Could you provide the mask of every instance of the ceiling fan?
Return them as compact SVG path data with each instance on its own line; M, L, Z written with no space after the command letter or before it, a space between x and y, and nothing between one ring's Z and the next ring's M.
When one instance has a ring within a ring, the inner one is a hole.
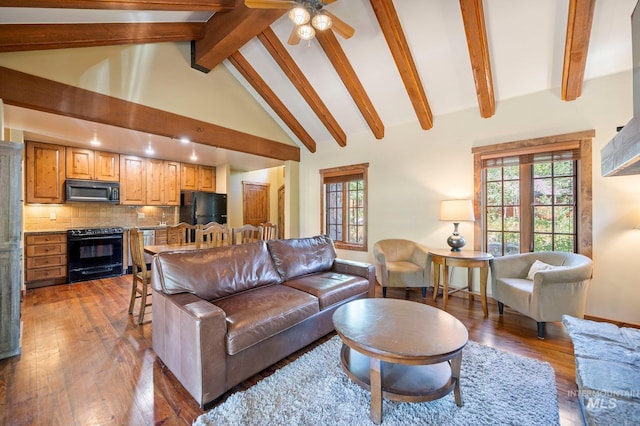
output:
M298 44L301 39L306 40L311 40L315 35L317 30L322 31L332 28L342 37L347 39L353 36L355 32L354 28L334 15L324 9L325 5L335 2L335 0L245 0L245 5L249 8L278 9L289 9L289 17L294 24L291 34L288 40L288 44L293 45Z

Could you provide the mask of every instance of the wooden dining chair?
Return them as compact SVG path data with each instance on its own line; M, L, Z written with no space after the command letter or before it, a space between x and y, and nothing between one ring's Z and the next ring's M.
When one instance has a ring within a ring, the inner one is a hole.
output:
M220 226L219 224L205 228L201 227L196 230L196 239L195 243L197 249L204 248L227 246L231 244L231 234L230 229L225 226Z
M188 244L194 242L195 235L195 231L200 225L191 225L185 222L181 222L176 225L167 226L167 244Z
M255 226L248 224L241 227L235 228L232 231L233 245L241 244L259 241L262 237L262 226Z
M146 307L152 305L147 301L147 297L151 295L150 292L151 288L149 284L151 276L151 272L147 267L144 254L144 244L142 232L136 228L130 229L129 238L130 248L132 263L132 289L129 310L129 314L133 314L136 299L140 299L140 306L137 320L137 324L142 324L144 317Z
M260 225L262 228L262 235L261 239L266 241L269 240L278 239L278 226L277 224L273 224L269 222L265 222L267 223L261 223Z

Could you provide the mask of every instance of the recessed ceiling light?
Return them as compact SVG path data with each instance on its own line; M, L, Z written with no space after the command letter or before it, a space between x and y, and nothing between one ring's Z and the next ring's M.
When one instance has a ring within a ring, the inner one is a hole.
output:
M189 138L185 137L181 137L180 139L181 143L186 144L190 142Z
M99 146L101 144L97 137L96 133L94 133L93 138L90 142L91 145L95 146Z

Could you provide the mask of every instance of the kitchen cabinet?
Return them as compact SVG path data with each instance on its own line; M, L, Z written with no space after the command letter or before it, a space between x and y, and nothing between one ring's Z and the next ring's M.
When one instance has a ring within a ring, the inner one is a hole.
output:
M75 147L66 147L66 177L72 179L94 179L94 151L87 149L83 149Z
M146 170L147 158L128 155L120 155L120 204L125 205L145 205L147 192L147 177Z
M181 190L186 191L198 191L198 166L194 164L185 163L181 163Z
M95 151L95 180L118 182L120 179L119 169L120 171L119 154L110 152L99 151Z
M105 152L73 147L66 147L66 178L71 179L81 179L105 181L119 181L119 155L115 153Z
M162 205L166 206L173 205L180 205L180 163L171 161L152 159L147 159L146 171L147 169L146 205Z
M0 187L2 187L3 198L0 204L0 359L6 358L20 354L20 309L21 275L22 271L20 242L22 229L22 210L21 206L22 180L15 177L21 175L22 159L22 151L25 145L9 142L0 142Z
M196 191L215 192L216 188L216 177L215 175L216 171L215 167L185 163L181 163L181 184L180 186L182 191Z
M26 261L25 274L25 281L28 288L33 288L48 285L67 282L67 237L66 232L55 232L30 235L26 235L25 242L25 257Z
M52 203L57 204L64 202L65 156L65 147L57 145L28 141L26 144L26 203Z
M216 192L216 184L215 167L198 165L198 190L208 192Z

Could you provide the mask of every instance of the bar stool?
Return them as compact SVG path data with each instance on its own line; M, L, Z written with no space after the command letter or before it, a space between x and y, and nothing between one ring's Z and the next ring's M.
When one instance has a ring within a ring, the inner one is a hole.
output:
M137 324L142 324L144 317L146 307L152 305L146 301L149 295L149 283L151 276L151 272L147 267L144 257L144 243L141 232L136 228L132 228L129 234L130 249L132 261L132 272L133 278L131 298L129 308L129 314L133 314L135 301L136 299L141 298Z

